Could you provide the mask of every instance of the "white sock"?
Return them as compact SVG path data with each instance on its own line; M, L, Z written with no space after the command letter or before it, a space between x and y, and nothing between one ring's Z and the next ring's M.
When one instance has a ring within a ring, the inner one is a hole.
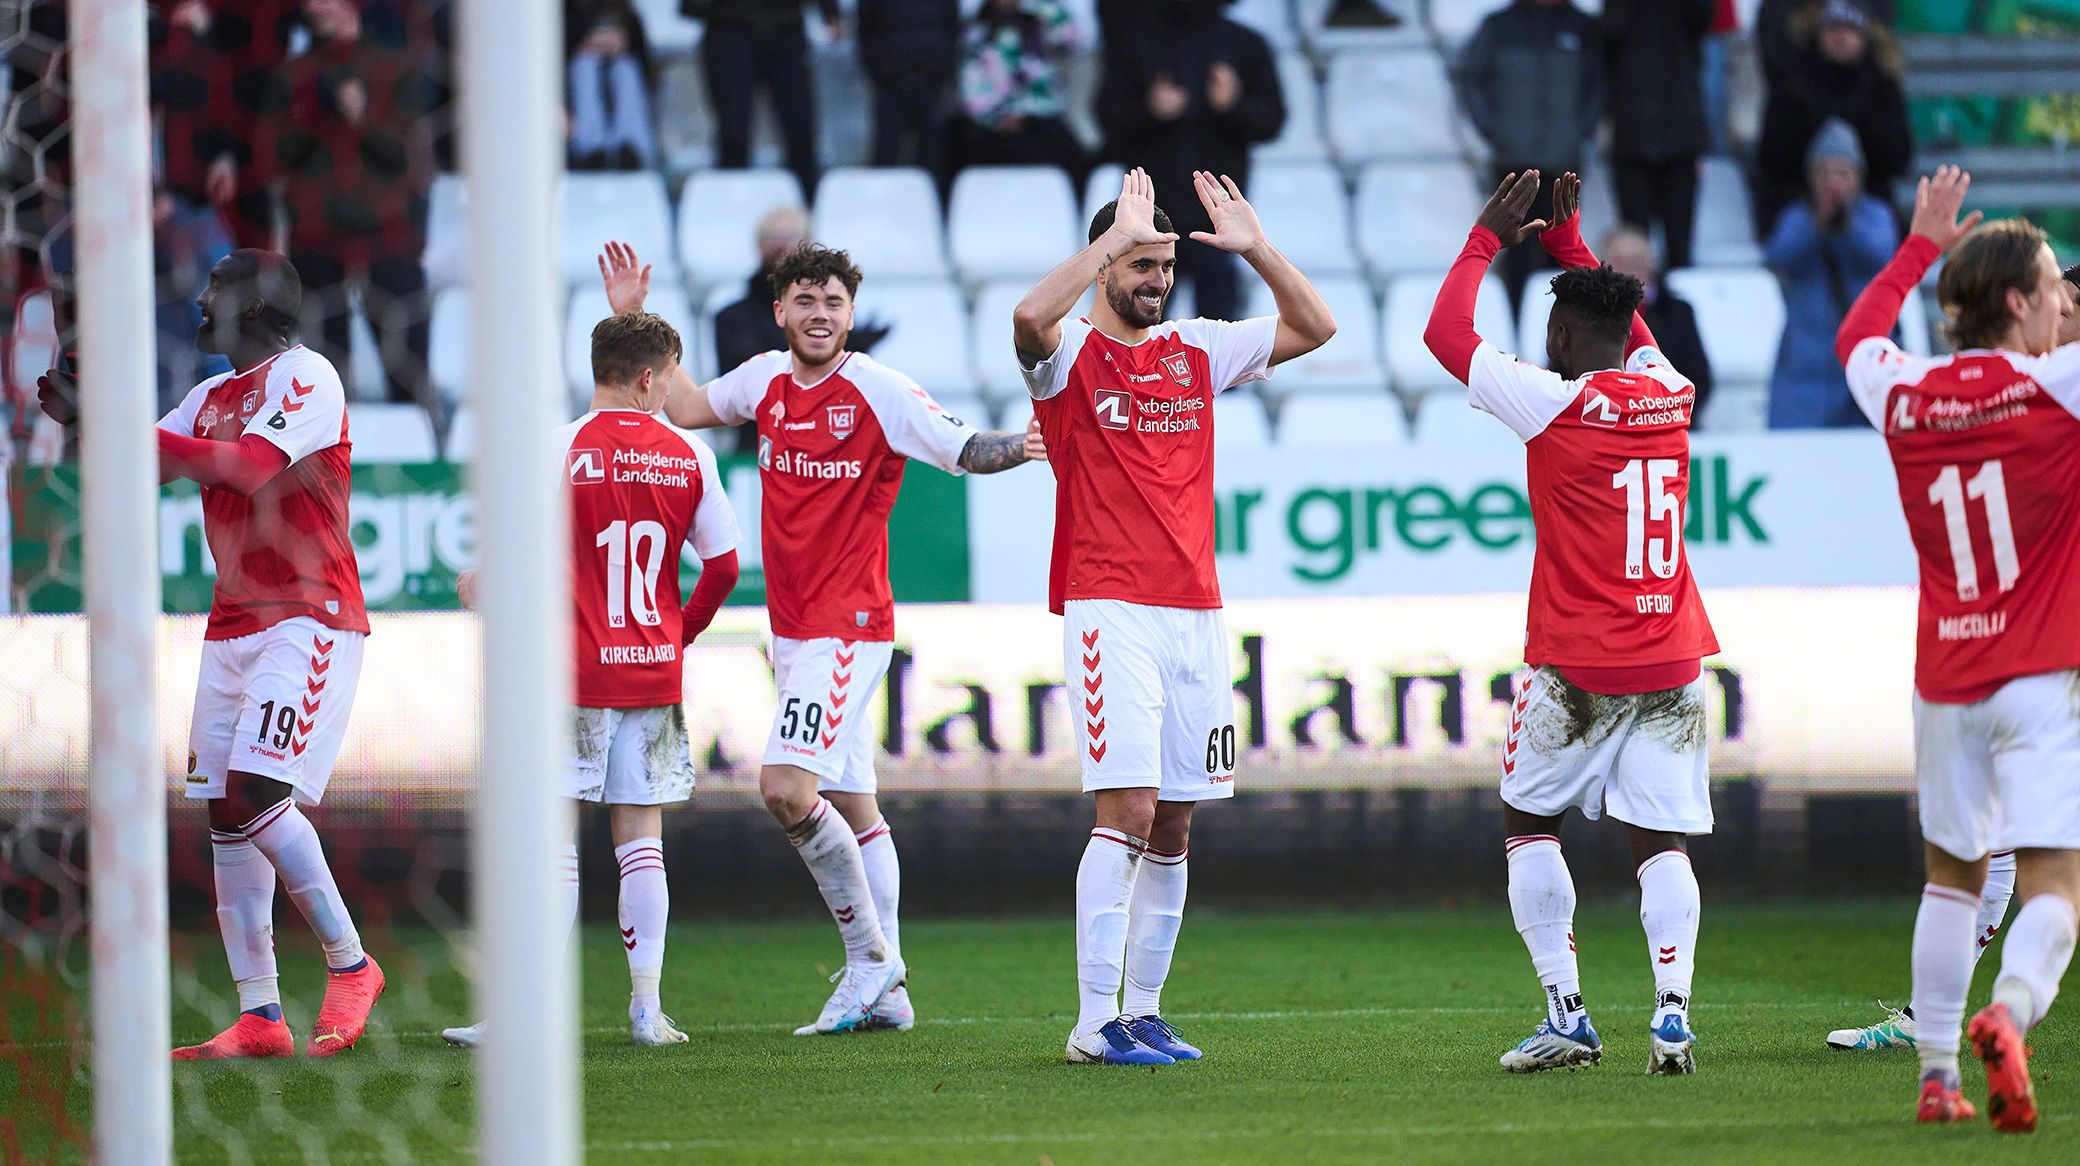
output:
M1917 916L1912 947L1912 966L1917 1048L1924 1074L1933 1071L1955 1074L1963 1018L1974 962L1972 934L1979 898L1967 892L1930 883L1925 885Z
M1549 1020L1557 1029L1572 1030L1587 1013L1582 1000L1572 925L1576 894L1557 836L1529 835L1506 839L1509 900L1517 929L1522 936L1547 997Z
M276 885L275 869L241 832L212 830L211 834L217 917L241 1011L250 1011L270 1005L280 1006L277 965L272 936L272 910Z
M1700 891L1689 856L1682 851L1668 850L1652 856L1638 867L1637 876L1641 889L1641 921L1649 943L1656 994L1656 1020L1669 1008L1686 1014L1691 995L1700 912Z
M1134 1016L1159 1015L1161 991L1169 973L1180 928L1187 889L1187 849L1172 854L1146 850L1131 893L1121 1013Z
M1975 959L1982 958L1999 933L2014 891L2016 879L2016 859L2012 851L1994 853L1990 858L1985 882L1982 888L1977 918L1977 932Z
M1120 1015L1119 997L1128 942L1129 906L1146 842L1116 830L1094 828L1078 869L1076 881L1077 967L1080 995L1078 1032L1087 1032Z
M898 909L900 894L900 861L890 830L885 820L879 820L870 828L855 835L867 881L883 936L890 950L900 956Z
M786 832L814 879L842 934L848 963L876 962L892 958L893 952L881 929L857 842L851 829L828 801L819 797L809 815Z
M338 890L315 828L290 798L284 799L243 826L245 834L273 865L282 886L317 935L326 954L329 969L351 969L364 959L360 938Z
M558 848L557 853L559 904L563 909L566 924L565 940L568 945L577 923L580 911L580 888L578 847L574 842Z
M2080 920L2072 903L2057 894L2043 893L2031 897L2017 914L2004 945L2003 958L1994 991L1994 1001L2006 1004L2018 1025L2025 1029L2043 1021L2058 993L2060 982L2072 959Z
M619 922L621 940L627 952L632 986L632 1002L656 1007L665 948L669 895L660 838L639 838L614 849L620 873Z

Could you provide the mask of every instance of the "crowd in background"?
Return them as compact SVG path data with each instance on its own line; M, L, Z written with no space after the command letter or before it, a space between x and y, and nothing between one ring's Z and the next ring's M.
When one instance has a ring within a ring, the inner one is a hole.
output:
M157 259L161 282L162 394L170 401L213 367L192 353L193 299L213 262L234 245L273 246L289 253L306 286L305 340L345 369L355 301L377 339L387 399L444 409L427 376L428 287L423 263L428 184L454 161L450 128L452 0L167 0L150 4ZM1229 17L1226 0L1096 0L1096 28L1086 28L1056 0L857 0L849 18L835 0L679 0L682 13L704 24L699 50L714 124L714 165L749 166L755 101L769 101L787 166L810 204L821 174L810 19L834 42L853 44L873 92L871 162L924 168L945 192L963 167L1008 164L1059 166L1076 184L1103 162L1145 165L1161 189L1188 190L1193 169L1228 173L1248 188L1252 148L1279 137L1288 116L1271 47L1260 33ZM1487 17L1451 64L1460 108L1487 145L1493 170L1581 171L1604 146L1624 230L1603 242L1609 259L1643 278L1650 320L1678 363L1708 389L1710 375L1691 310L1663 287L1660 271L1693 262L1701 158L1734 149L1725 118L1727 39L1738 31L1733 0L1606 0L1596 16L1565 0L1519 0ZM1772 426L1861 425L1829 348L1836 323L1899 239L1891 193L1913 156L1888 0L1762 0L1752 31L1768 86L1760 136L1746 162L1766 261L1782 282L1788 313L1768 409ZM658 72L641 15L627 0L565 0L568 163L573 170L641 170L659 167ZM19 223L38 243L0 258L10 299L26 287L68 288L72 258L62 201L69 168L62 85L48 83L61 71L65 13L59 0L30 0L8 55L11 133L42 144L35 174L9 174L43 193L16 202ZM1235 317L1243 300L1234 258L1188 239L1209 225L1192 199L1173 200L1181 269L1202 315ZM761 276L714 320L723 366L774 343ZM1072 129L1062 70L1094 38L1102 45L1093 148ZM769 259L806 233L809 221L799 208L777 208L759 228L759 251ZM1331 21L1391 23L1400 0L1337 0ZM1513 299L1542 256L1520 247L1502 265Z

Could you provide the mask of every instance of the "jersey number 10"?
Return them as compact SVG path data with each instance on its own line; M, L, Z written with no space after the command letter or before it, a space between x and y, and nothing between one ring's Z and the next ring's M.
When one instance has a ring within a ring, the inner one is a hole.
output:
M1612 479L1612 488L1624 490L1627 519L1624 572L1627 580L1642 580L1649 566L1657 579L1673 578L1681 555L1681 500L1668 487L1681 470L1677 459L1632 459ZM1654 523L1658 536L1648 539L1648 523Z
M2011 591L2021 572L2000 459L1984 462L1973 477L1964 480L1960 465L1943 466L1928 491L1929 502L1942 508L1953 564L1959 602L1974 602L1981 596L1977 559L1972 545L1967 500L1983 501L1999 592Z
M633 523L617 520L598 533L595 546L607 551L606 594L608 625L615 628L626 627L631 609L638 625L655 626L662 622L656 603L656 590L666 555L667 535L662 523L646 520Z

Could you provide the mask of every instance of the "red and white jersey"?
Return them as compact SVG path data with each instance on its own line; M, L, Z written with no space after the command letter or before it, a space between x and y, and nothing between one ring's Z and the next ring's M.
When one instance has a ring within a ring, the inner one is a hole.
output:
M856 352L812 386L795 381L791 353L774 350L754 357L707 386L710 406L725 423L757 422L761 489L761 539L770 623L774 635L792 639L893 640L893 605L888 573L887 523L908 459L918 459L954 475L962 473L959 457L976 432L944 410L910 378Z
M203 487L204 534L217 570L206 640L244 637L300 615L341 631L369 632L357 562L349 533L351 462L344 390L337 372L325 358L299 345L248 369L219 375L201 382L157 424L161 430L231 444L256 433L286 453L290 464L249 497L224 489Z
M1050 609L1060 615L1066 600L1111 599L1155 606L1204 609L1221 607L1215 560L1213 396L1238 385L1268 378L1278 319L1271 315L1234 323L1196 318L1160 324L1138 345L1105 336L1085 318L1064 320L1058 350L1024 372L1057 481L1056 518L1049 587Z
M572 534L572 586L576 663L575 704L595 709L678 705L682 692L680 657L682 621L679 569L681 547L690 544L699 558L708 559L736 549L740 535L709 445L641 410L616 409L590 412L558 430L555 442L569 493Z
M1528 484L1536 542L1527 618L1526 663L1555 665L1581 688L1613 694L1674 688L1696 678L1698 661L1719 649L1694 583L1683 542L1690 459L1687 433L1695 399L1695 388L1653 347L1637 348L1622 369L1595 371L1573 381L1517 360L1483 341L1475 351L1469 377L1470 403L1502 420L1526 443Z
M1936 358L1912 357L1883 337L1871 337L1855 347L1846 366L1849 388L1868 418L1885 434L1919 564L1920 590L1916 685L1924 700L1966 704L1987 697L2010 679L2080 666L2080 418L2080 345L2068 345L2041 357L1976 349Z

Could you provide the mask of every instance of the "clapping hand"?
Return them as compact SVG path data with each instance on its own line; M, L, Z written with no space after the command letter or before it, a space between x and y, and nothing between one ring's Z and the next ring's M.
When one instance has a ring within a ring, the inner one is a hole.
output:
M1191 239L1232 253L1245 254L1265 243L1265 234L1255 211L1243 196L1234 180L1224 175L1217 178L1209 172L1194 172L1194 187L1213 228L1213 232L1192 232Z
M649 289L652 266L641 262L631 245L610 240L597 260L610 307L616 315L642 311Z
M1974 210L1960 221L1958 216L1971 181L1970 174L1954 164L1938 167L1934 174L1919 179L1910 233L1930 238L1945 252L1984 219L1984 211Z
M1482 210L1475 225L1486 228L1496 235L1505 249L1545 230L1549 223L1542 219L1525 222L1524 217L1537 193L1540 173L1534 169L1505 176Z

